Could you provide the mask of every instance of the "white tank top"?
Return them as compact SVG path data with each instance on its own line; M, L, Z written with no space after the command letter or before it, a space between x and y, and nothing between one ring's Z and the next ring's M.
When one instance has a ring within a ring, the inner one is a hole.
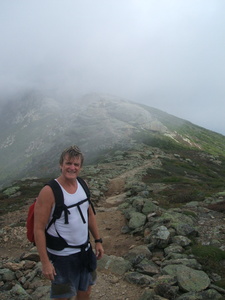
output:
M55 225L53 223L48 230L48 232L50 235L58 237L56 230L57 228L58 233L65 239L68 244L74 246L83 244L87 242L88 232L88 212L89 202L87 201L80 205L80 208L83 214L86 223L84 223L82 219L79 211L77 206L69 208L69 212L68 217L69 224L65 224L64 211L60 218L56 220ZM63 192L64 200L65 205L69 206L79 202L87 198L87 196L84 190L77 180L77 191L73 194L68 193L60 184L60 186ZM65 248L59 251L47 248L48 252L57 255L65 256L76 253L82 250L75 248ZM50 223L55 206L52 208L51 215L49 221Z

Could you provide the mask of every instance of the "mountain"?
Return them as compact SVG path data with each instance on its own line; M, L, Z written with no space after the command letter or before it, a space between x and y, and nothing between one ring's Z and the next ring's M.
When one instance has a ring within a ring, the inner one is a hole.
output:
M0 115L0 164L1 168L0 181L0 187L8 184L15 180L30 177L49 177L58 175L58 158L64 148L74 144L78 144L86 156L85 163L89 164L98 161L109 151L131 149L138 145L146 145L168 151L178 152L188 150L201 151L216 158L225 156L225 137L221 135L203 128L154 108L136 103L113 96L97 94L90 94L78 99L63 99L57 100L47 97L35 92L31 92L10 101L1 108Z

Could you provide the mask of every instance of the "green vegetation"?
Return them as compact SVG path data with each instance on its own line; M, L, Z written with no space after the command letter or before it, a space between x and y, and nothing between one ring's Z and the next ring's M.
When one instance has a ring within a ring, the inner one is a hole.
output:
M5 213L14 211L19 210L22 206L26 205L29 201L33 201L37 196L44 183L48 181L48 179L39 179L31 180L27 179L29 180L15 182L11 187L8 187L4 189L0 192L0 215L4 215Z
M192 248L192 253L196 256L207 261L212 261L213 263L218 262L225 259L225 251L222 250L214 246L200 245L194 245Z
M221 157L219 162L213 157L201 151L184 149L170 158L166 157L160 158L161 163L161 167L158 169L149 168L146 173L142 178L145 183L150 186L157 183L163 185L165 187L153 195L153 198L166 208L171 207L177 207L191 201L201 201L205 198L216 194L224 190L224 184L225 164L224 157ZM224 209L223 205L222 209Z
M208 245L196 245L196 244L191 247L192 254L196 256L198 260L201 264L206 272L208 271L212 271L213 270L221 276L224 277L225 271L225 266L221 265L221 261L225 260L225 251L222 250L214 246Z
M224 278L220 280L215 282L215 286L216 285L224 289L225 289L225 278ZM225 299L225 297L221 299L221 300Z
M169 151L173 152L176 151L180 151L185 148L185 146L176 142L170 138L162 135L161 133L146 130L142 130L142 131L132 135L132 138L138 142L136 143L142 143L149 146L159 148L161 149L169 152Z

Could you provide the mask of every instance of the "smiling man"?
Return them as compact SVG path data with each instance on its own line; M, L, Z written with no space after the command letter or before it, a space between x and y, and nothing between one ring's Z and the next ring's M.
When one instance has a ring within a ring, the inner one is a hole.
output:
M78 176L83 164L84 157L80 150L77 146L72 146L62 152L59 162L61 171L61 175L55 180L59 185L62 191L66 209L56 221L51 223L52 218L55 207L55 199L53 191L51 187L47 184L40 192L35 207L35 214L34 229L35 241L40 257L43 275L52 282L51 289L51 298L65 300L70 298L76 295L76 300L88 300L90 296L91 287L95 282L94 274L95 274L96 259L102 258L104 252L94 212L87 195L85 189ZM89 239L89 230L95 241L95 256L93 253ZM49 236L56 241L55 246L48 242ZM66 220L65 213L68 217L68 223ZM63 246L60 244L63 240Z

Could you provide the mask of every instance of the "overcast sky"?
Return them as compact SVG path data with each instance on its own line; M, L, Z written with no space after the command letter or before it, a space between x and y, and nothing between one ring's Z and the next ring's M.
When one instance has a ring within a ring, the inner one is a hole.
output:
M225 8L225 0L18 0L0 0L0 36L1 40L0 61L0 99L4 101L9 96L26 89L40 89L50 96L71 94L78 96L92 92L107 93L157 108L198 125L225 135L225 20L224 16Z

